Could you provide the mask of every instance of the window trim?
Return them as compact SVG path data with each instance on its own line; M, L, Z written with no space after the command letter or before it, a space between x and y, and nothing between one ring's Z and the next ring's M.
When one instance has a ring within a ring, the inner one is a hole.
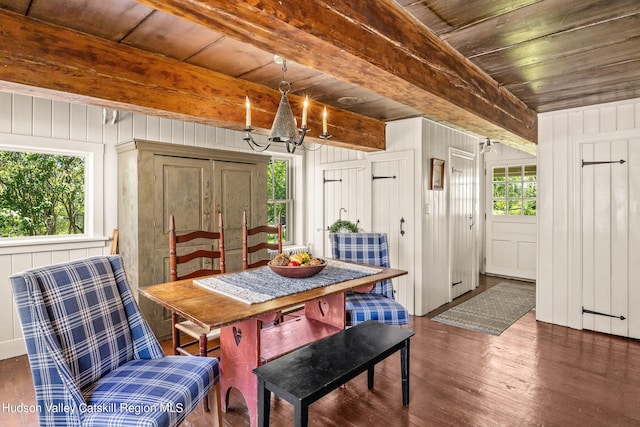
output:
M44 154L81 156L85 158L85 230L84 234L68 235L46 236L0 237L0 248L12 246L39 246L49 244L62 244L84 242L102 242L106 240L104 233L104 144L33 136L0 133L0 150L7 151L36 152Z
M497 162L496 166L490 166L490 179L488 180L491 186L490 212L493 217L502 217L517 218L522 217L535 218L538 216L537 205L537 186L538 178L537 163L529 161L515 162L508 161L503 163ZM513 197L509 197L509 185L512 183L520 183L522 193L519 198ZM509 214L509 200L516 200L521 202L520 214L516 215ZM525 197L525 184L532 182L536 184L536 198ZM508 169L515 166L520 167L521 175L519 180L509 181L508 178L509 176ZM527 181L524 174L526 166L536 166L536 179L533 181ZM525 201L536 200L536 208L535 215L525 215ZM502 214L495 214L494 204L496 200L505 201L505 212ZM505 196L501 198L494 197L494 186L500 183L504 185ZM495 181L494 176L494 171L498 168L505 168L505 181Z
M293 176L295 171L294 162L294 158L286 156L272 155L268 165L269 168L274 161L282 161L287 162L287 178L286 176L287 194L288 198L284 199L271 199L271 194L267 194L267 204L276 203L286 203L290 210L287 220L287 239L282 241L282 245L289 245L293 244L294 229L295 227L295 198L293 184L294 181Z

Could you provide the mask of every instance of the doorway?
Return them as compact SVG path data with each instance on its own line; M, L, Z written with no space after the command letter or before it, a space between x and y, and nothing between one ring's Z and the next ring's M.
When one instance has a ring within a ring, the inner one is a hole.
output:
M448 173L449 239L450 262L449 267L450 301L474 289L477 285L474 275L476 268L476 244L475 235L476 217L475 210L476 202L475 187L476 183L475 164L475 155L458 149L450 148Z
M392 280L395 293L395 299L413 315L415 302L414 289L416 264L414 259L415 247L415 238L414 201L415 197L413 152L401 152L383 153L368 156L370 171L369 177L371 204L371 232L386 233L388 237L390 264L392 267L408 271L408 274Z

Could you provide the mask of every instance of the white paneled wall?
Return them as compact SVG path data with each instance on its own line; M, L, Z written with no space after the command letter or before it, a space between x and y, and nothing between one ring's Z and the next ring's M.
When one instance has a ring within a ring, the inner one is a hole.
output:
M595 140L612 140L640 135L640 99L626 101L548 113L539 114L538 175L538 241L537 306L536 315L538 320L582 329L582 287L575 271L580 251L575 244L579 228L576 219L575 211L580 196L574 192L574 180L576 165L580 160L575 154L577 144L588 138ZM638 247L639 236L630 235L629 247ZM637 301L630 301L629 308L635 307L636 320L639 316ZM638 168L639 164L629 164L630 171ZM630 283L637 295L638 283ZM629 253L631 260L637 254Z
M414 284L415 306L412 311L417 315L423 315L449 301L449 283L448 210L446 191L429 191L429 161L431 157L447 160L450 147L457 148L477 155L478 143L477 138L424 119L416 118L388 123L386 132L387 152L413 151L414 155L415 209L415 224L407 224L407 229L414 230L417 235L414 256L415 283ZM306 166L308 170L307 193L315 195L305 200L309 219L307 235L312 237L313 247L322 247L328 235L320 229L328 224L323 224L323 202L320 196L323 192L323 171L339 168L366 168L367 154L340 148L326 148L307 155ZM361 223L365 231L374 231L368 229L371 212L359 212ZM357 186L353 186L347 199L353 200L363 199ZM371 206L362 206L365 211Z
M107 124L103 124L103 108L61 102L4 92L0 92L0 139L5 134L23 135L100 144L105 144L104 167L104 230L110 231L117 227L117 159L115 149L116 143L129 141L135 138L171 143L237 151L248 151L241 132L181 121L124 112L119 112L116 124L111 125L111 109L107 115ZM0 359L6 358L25 353L24 343L15 311L8 278L11 274L47 264L107 253L110 245L105 243L105 236L97 236L97 240L81 243L65 243L34 246L0 247Z

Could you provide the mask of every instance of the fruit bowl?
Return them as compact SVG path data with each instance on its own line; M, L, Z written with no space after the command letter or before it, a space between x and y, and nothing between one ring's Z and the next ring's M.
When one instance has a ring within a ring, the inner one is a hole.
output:
M314 265L288 266L277 266L268 264L272 271L281 276L291 278L305 278L310 277L315 275L325 268L327 264L326 260L322 260L322 264Z

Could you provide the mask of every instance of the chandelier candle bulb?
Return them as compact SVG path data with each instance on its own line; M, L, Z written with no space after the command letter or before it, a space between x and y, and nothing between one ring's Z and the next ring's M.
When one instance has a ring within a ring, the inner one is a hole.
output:
M247 95L246 98L246 121L245 128L248 129L251 127L251 110L250 101Z
M306 128L307 126L307 116L309 100L308 95L304 97L306 98L305 99L303 104L302 121L302 128Z
M325 134L326 135L328 133L327 128L328 130L327 119L327 111L326 107L324 107L323 112L322 124L323 126L323 134Z

